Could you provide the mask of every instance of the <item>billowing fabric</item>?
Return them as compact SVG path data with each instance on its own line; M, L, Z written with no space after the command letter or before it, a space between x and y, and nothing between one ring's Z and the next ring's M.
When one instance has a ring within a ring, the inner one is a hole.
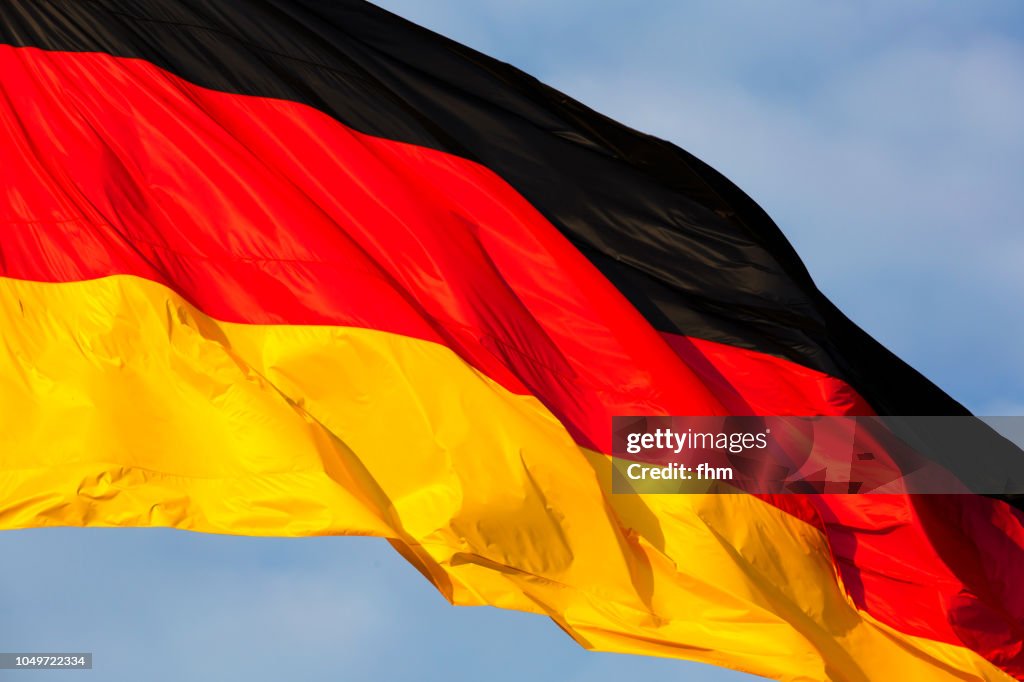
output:
M586 647L702 660L781 679L1004 679L1024 676L1024 557L1022 513L1005 500L973 496L625 496L609 492L611 416L635 414L965 414L962 407L854 326L818 291L777 227L749 198L703 163L668 143L631 131L504 65L361 2L11 0L0 12L0 528L64 525L149 525L255 535L363 534L384 537L456 604L488 604L546 614Z

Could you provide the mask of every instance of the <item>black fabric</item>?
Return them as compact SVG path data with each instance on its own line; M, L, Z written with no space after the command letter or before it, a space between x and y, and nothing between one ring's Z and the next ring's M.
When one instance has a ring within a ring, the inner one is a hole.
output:
M293 100L313 106L361 132L445 151L481 163L503 177L548 218L615 284L657 329L770 353L825 372L851 384L881 415L966 415L962 406L859 329L818 291L800 260L773 221L742 191L707 165L674 145L635 131L593 111L518 70L408 22L368 3L346 0L5 0L0 6L0 42L60 51L96 51L146 60L201 86L228 92Z

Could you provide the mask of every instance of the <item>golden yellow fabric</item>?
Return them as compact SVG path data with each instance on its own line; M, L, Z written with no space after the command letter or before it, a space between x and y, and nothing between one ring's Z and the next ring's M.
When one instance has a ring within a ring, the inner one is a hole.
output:
M277 536L356 534L386 537L454 603L491 605L546 614L590 648L694 659L788 680L1002 680L1010 678L966 649L896 633L854 609L841 591L822 536L808 525L750 496L611 495L609 459L577 447L555 418L535 398L511 394L437 344L367 329L229 324L209 318L161 285L127 275L84 282L53 284L0 279L0 529L46 526L168 526L205 532Z

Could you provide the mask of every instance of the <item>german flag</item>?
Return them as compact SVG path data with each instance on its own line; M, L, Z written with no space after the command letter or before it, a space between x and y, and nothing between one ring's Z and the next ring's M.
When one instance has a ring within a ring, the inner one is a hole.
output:
M587 648L695 659L783 680L1024 680L1024 513L1005 500L971 495L611 495L612 415L964 415L965 409L859 329L818 291L796 254L767 214L728 180L680 148L620 125L509 66L356 0L5 0L0 6L0 526L167 526L206 532L273 536L370 535L386 538L451 601L544 613Z

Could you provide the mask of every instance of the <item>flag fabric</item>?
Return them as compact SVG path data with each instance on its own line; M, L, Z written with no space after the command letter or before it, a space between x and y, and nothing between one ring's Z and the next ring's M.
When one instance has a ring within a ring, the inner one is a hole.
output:
M783 680L1024 680L1024 515L1010 500L965 495L613 495L609 484L612 415L963 415L965 409L859 329L818 291L793 249L767 215L728 180L685 151L610 120L515 69L362 2L297 0L6 0L0 7L0 529L52 526L167 526L206 532L275 536L370 535L384 537L454 604L486 604L547 615L586 648L702 660Z

